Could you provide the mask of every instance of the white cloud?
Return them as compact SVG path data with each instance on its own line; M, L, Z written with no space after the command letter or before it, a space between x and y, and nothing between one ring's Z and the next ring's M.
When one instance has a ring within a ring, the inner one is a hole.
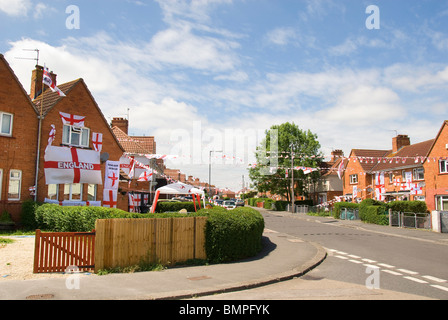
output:
M276 45L284 46L296 41L298 36L296 31L294 28L290 27L280 27L282 28L277 28L268 32L266 36L268 42L269 42Z
M32 4L31 0L0 0L0 11L2 11L11 16L27 16L28 11L32 8Z

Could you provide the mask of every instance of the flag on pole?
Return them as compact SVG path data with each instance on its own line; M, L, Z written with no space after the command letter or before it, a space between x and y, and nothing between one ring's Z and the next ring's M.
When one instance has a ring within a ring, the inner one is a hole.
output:
M47 67L45 66L44 65L43 76L43 84L47 85L53 92L57 92L59 96L63 97L67 97L66 96L56 85L53 81Z
M47 148L52 145L53 140L54 142L56 132L55 125L52 124L51 126L52 128L50 131L49 135Z

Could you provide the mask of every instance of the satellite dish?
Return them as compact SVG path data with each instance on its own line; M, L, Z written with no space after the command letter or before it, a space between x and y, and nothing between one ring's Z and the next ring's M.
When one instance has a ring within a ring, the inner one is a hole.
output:
M104 154L103 152L100 156L100 159L102 163L106 162L109 158L109 155L106 151Z

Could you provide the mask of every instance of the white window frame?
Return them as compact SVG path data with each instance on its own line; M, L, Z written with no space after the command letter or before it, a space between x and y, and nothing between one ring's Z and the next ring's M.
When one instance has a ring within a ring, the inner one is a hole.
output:
M439 196L435 196L436 204L436 210L442 211L446 211L447 210L443 210L443 203L447 202L448 204L448 195L437 195Z
M69 125L64 125L63 128L62 144L76 147L87 148L89 147L90 139L90 129L85 127L81 128ZM79 135L79 143L74 143L73 139L73 135ZM85 140L84 142L83 144L83 140Z
M21 199L21 194L22 176L22 171L20 170L11 169L9 174L8 193L8 200L11 201L20 201ZM10 191L13 186L11 184L12 181L17 182L18 182L18 198L11 198L10 195L11 194ZM14 177L12 177L12 173L19 173L19 177L18 178Z
M444 173L448 173L448 161L446 160L439 160L439 173L443 174Z
M420 181L424 180L424 168L417 168L413 169L413 181Z
M358 174L352 174L354 175L350 175L350 184L358 184Z
M52 185L48 185L47 190L47 195L48 199L53 200L54 200L58 201L59 199L59 185L57 184L50 184ZM49 191L50 193L50 186L57 186L55 187L56 189L56 199L55 199L51 197Z
M0 135L3 136L12 136L13 126L14 115L9 113L4 112L0 112ZM2 132L3 120L4 115L6 115L11 116L11 120L9 126L10 124L10 129L8 133L6 133Z
M82 201L83 195L83 184L77 184L75 185L80 185L80 194L79 199L73 199L73 185L75 184L65 184L64 187L64 196L63 200L66 201ZM64 198L67 196L65 195L68 195L68 199ZM68 193L66 192L67 190L68 187Z
M98 185L94 184L88 184L87 187L87 201L97 201L97 195ZM93 195L89 192L92 190L93 190Z

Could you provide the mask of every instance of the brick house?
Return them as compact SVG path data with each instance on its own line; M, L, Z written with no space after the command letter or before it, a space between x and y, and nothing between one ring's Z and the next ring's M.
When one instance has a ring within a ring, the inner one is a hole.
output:
M375 150L353 149L350 154L345 169L343 177L343 197L348 201L358 202L368 198L373 198L373 193L374 175L372 172L376 164L375 159L379 159L386 156L389 152L385 150Z
M39 202L50 201L57 201L65 204L93 201L102 201L103 195L103 184L90 185L84 184L70 184L46 185L44 165L44 158L50 132L53 124L56 132L52 146L70 146L77 149L93 150L92 132L103 133L103 142L101 168L101 174L104 178L105 159L118 161L124 152L89 90L83 79L79 79L56 86L67 96L62 98L47 87L42 89L43 67L39 66L32 72L30 95L28 95L4 57L0 53L0 111L1 123L0 141L2 148L0 155L0 211L9 211L14 221L20 222L21 207L24 201L35 200ZM77 128L63 123L59 112L86 117L83 128ZM117 207L127 211L127 199L118 199ZM51 73L52 80L56 84L57 76Z
M435 210L448 211L448 121L445 119L428 153L426 160L423 165L425 174L426 192L426 202L429 210Z
M448 157L448 124L445 120L436 138L411 145L409 136L399 135L392 139L392 150L362 150L356 149L352 150L345 171L343 179L344 183L344 196L354 202L359 202L365 199L370 198L386 202L398 200L418 200L426 202L429 210L448 209L448 169L447 165Z
M339 179L338 170L340 166L342 161L347 162L344 159L344 155L342 150L335 150L332 151L330 160L320 164L321 176L318 181L314 184L309 186L310 194L309 196L315 205L325 205L329 204L334 201L338 197L343 196L343 184L341 179Z
M50 200L62 202L66 205L74 202L103 201L103 184L94 185L79 183L72 184L46 185L44 166L44 156L51 125L55 126L56 134L52 145L94 151L92 133L103 133L102 148L101 175L104 180L105 160L119 161L124 151L110 127L83 79L79 79L56 86L67 96L63 98L46 87L42 94L42 67L38 66L33 72L30 95L35 97L33 101L38 114L42 114L42 127L39 164L36 193L36 201L41 202ZM62 122L60 112L72 115L85 116L84 127L80 128ZM117 208L127 211L127 199L117 198ZM53 81L56 82L56 75L53 75Z
M21 206L24 201L33 199L29 188L35 185L36 157L37 150L36 147L38 131L38 115L31 100L6 60L2 54L0 54L0 141L1 148L0 157L0 214L6 211L11 215L14 221L19 222L20 218Z
M151 155L156 154L156 143L154 137L150 136L128 136L128 128L129 124L127 119L121 118L113 118L111 122L111 128L125 152L121 159L121 171L119 189L119 197L128 197L130 194L135 195L133 211L141 211L152 203L153 198L156 188L167 185L166 170L162 159L149 159L144 155ZM146 168L151 168L153 175L151 181L138 181L141 174L148 170ZM133 160L135 162L134 173L131 177L129 175ZM130 209L131 211L131 201L129 201Z

